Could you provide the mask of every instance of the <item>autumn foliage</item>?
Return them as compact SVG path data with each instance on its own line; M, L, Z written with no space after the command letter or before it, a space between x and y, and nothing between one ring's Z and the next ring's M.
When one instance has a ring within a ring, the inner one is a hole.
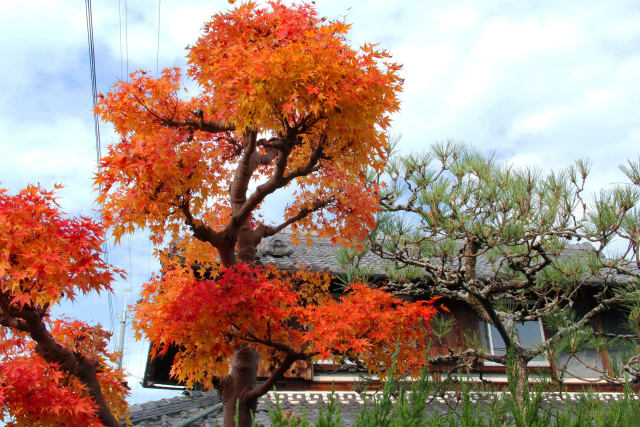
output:
M114 273L119 273L100 259L103 229L91 219L62 217L52 192L35 187L29 187L13 196L0 188L0 419L20 425L56 425L66 423L81 425L102 425L126 415L127 407L124 398L127 390L123 374L112 367L116 356L107 350L108 334L98 326L91 326L76 320L49 318L50 308L64 298L72 299L79 293L108 291Z
M205 26L204 34L189 50L189 67L186 74L199 84L198 93L185 100L182 96L182 71L168 68L157 79L143 72L134 73L127 82L122 81L99 103L97 110L106 121L111 122L123 140L112 146L103 160L97 182L104 187L102 201L118 236L137 227L149 227L158 243L168 230L176 236L185 228L185 210L215 232L227 231L230 222L246 221L267 195L295 180L297 191L296 199L286 209L286 219L295 218L296 227L345 241L351 238L363 239L365 228L373 225L372 211L376 203L375 188L364 185L365 167L382 168L387 143L384 131L389 124L390 113L399 110L396 93L400 90L399 65L389 61L387 53L368 45L358 52L349 47L345 35L349 25L317 17L311 5L289 7L272 1L268 10L247 3L228 13L216 15ZM261 188L233 212L235 202L229 198L229 184L235 180L246 191L249 178ZM252 218L254 230L262 224L255 214ZM257 139L249 151L245 139ZM239 162L248 155L253 155L250 164ZM236 179L242 171L247 182Z
M163 272L146 283L135 316L135 327L161 353L174 344L181 348L171 372L191 385L197 382L220 389L225 403L225 426L231 426L238 402L241 426L248 425L258 397L267 392L296 360L321 357L361 359L374 371L383 371L399 337L408 370L414 368L421 357L427 323L434 310L429 304L404 302L364 285L355 285L337 300L328 293L328 277L285 273L253 265L260 241L289 227L297 237L329 237L336 243L349 244L363 240L374 223L379 188L366 179L369 170L382 171L388 150L386 134L392 112L399 110L400 68L386 52L368 44L356 50L347 43L347 24L318 17L312 5L287 6L274 0L264 8L250 2L216 15L204 27L203 35L188 50L188 69L165 69L158 78L139 71L119 83L97 104L96 111L115 128L120 138L102 160L96 184L103 189L98 201L104 206L104 217L117 238L140 227L149 230L156 245L171 240L171 256L163 256ZM283 190L294 193L292 202L284 206L280 223L266 224L260 213L264 200ZM260 384L255 383L258 364L274 367L269 378ZM198 85L192 95L183 84L185 75Z
M154 278L145 285L133 325L156 344L158 353L166 351L171 344L180 346L180 351L171 372L190 387L197 383L214 387L216 379L229 373L231 356L237 346L249 344L261 357L263 363L285 359L289 353L300 359L313 358L362 361L374 372L384 374L398 343L403 357L398 362L398 370L416 373L421 369L427 345L426 332L435 309L429 302L407 303L385 292L360 284L353 284L340 299L333 299L328 292L328 283L320 278L313 290L297 286L296 274L241 263L209 273L209 279L200 280L195 278L191 269L177 266Z

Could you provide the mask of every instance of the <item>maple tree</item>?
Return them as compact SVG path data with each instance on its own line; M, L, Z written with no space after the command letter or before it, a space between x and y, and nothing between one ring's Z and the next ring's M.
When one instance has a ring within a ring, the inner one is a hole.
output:
M100 425L119 426L119 421L127 413L127 405L124 399L128 389L122 372L113 367L116 355L106 350L109 334L98 326L90 326L74 319L50 319L50 308L64 298L72 299L79 293L108 291L114 274L122 274L100 259L104 231L100 225L88 218L66 218L61 215L52 192L30 186L13 196L0 188L0 419L23 425L57 425L69 422L76 425Z
M362 240L374 223L378 186L367 184L367 169L380 170L384 167L390 114L398 110L399 69L386 52L368 44L355 51L346 39L347 24L318 17L312 5L285 6L276 0L261 8L250 2L214 16L204 27L204 34L189 50L187 75L199 85L192 97L182 86L182 70L166 68L157 79L139 71L120 83L98 103L96 110L105 121L112 123L120 138L103 159L95 183L103 189L99 201L116 238L144 227L158 246L168 237L177 246L173 256L163 257L163 272L146 283L135 316L135 328L150 339L156 351L164 352L171 343L181 348L171 372L190 385L199 382L219 388L225 403L225 425L232 425L238 403L240 425L248 425L258 397L268 391L294 361L318 356L364 358L373 370L382 370L399 335L408 370L418 365L424 344L424 330L434 309L430 304L405 302L363 285L356 285L340 300L330 298L326 277L296 276L253 265L260 241L290 226L296 235L331 237L338 244ZM294 200L285 207L283 222L269 226L259 214L265 198L284 188L294 189ZM255 385L259 357L263 364L275 366L270 377L263 384Z

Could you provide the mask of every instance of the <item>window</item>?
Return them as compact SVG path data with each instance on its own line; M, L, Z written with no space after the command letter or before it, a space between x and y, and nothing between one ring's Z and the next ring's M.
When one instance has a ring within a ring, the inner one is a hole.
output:
M521 345L527 349L536 349L544 340L544 332L541 320L527 321L516 324L516 329ZM482 322L485 324L481 326L481 331L485 334L485 343L491 354L496 355L504 355L507 351L506 346L498 331L492 324ZM548 362L542 355L538 355L529 362L527 366L549 366ZM485 365L501 366L501 364L489 361L485 361Z

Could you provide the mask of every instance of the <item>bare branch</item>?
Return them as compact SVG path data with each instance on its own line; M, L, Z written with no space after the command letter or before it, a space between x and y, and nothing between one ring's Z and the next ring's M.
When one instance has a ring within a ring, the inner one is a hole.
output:
M0 313L0 323L4 326L13 327L28 334L36 343L36 352L47 362L57 364L61 370L77 378L86 386L89 394L95 401L97 405L97 413L102 422L106 425L116 427L121 426L111 412L107 404L98 381L96 364L78 353L71 352L57 342L47 329L43 320L44 314L43 310L36 307L29 307L25 306L20 309L8 306L8 296L3 293L0 302L3 307ZM10 320L11 315L14 319Z
M605 300L601 302L582 317L579 321L575 322L569 326L558 330L555 335L544 342L542 346L549 348L553 347L554 344L568 334L578 330L592 320L597 315L611 308L611 307L629 297L634 296L640 297L640 290L634 292L616 296Z
M15 318L8 315L0 311L0 325L16 330L24 332L29 332L29 328L28 325L24 319Z
M235 125L216 121L192 120L188 120L176 121L172 119L159 117L156 114L155 117L168 127L177 128L185 128L193 130L198 130L213 133L227 132L235 130Z
M178 206L184 216L185 223L192 231L194 236L201 241L210 243L215 247L219 246L221 242L221 233L215 231L209 227L202 221L193 217L190 208L190 197L186 196L180 202Z
M436 365L445 364L471 358L488 360L496 363L505 364L506 362L506 355L499 356L486 353L477 349L468 349L461 352L456 352L445 355L442 355L428 358L428 363Z
M307 359L308 355L297 353L287 353L284 360L279 363L276 369L272 371L269 377L266 381L250 390L245 396L248 400L256 399L270 391L278 380L281 379L284 374L291 366L295 361Z
M322 137L317 145L313 150L306 164L285 175L286 167L289 155L298 136L293 135L287 138L288 150L283 149L278 154L276 161L276 167L273 174L267 182L258 186L254 193L250 196L238 211L234 213L231 225L236 227L245 222L254 210L264 199L268 195L285 186L294 179L298 177L307 175L316 170L319 161L323 155L326 138Z
M304 218L311 213L319 210L327 206L336 199L332 196L325 200L319 200L313 203L312 207L300 209L297 214L296 214L280 224L276 226L268 226L262 225L256 230L260 238L268 237L277 233L294 223Z

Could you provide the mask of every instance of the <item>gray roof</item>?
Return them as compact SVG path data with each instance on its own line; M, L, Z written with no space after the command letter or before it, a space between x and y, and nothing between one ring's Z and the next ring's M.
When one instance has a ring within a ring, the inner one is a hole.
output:
M289 270L296 269L303 265L310 267L314 271L330 271L337 274L346 271L338 262L337 257L338 246L332 243L330 239L326 238L313 237L308 241L302 236L300 245L293 245L291 233L279 233L263 240L258 249L258 254L261 264L273 264L282 269ZM372 269L375 273L384 274L385 261L372 253L368 253L363 256L362 266Z
M183 395L167 399L156 400L130 406L130 421L137 426L163 426L174 425L182 419L186 419L208 407L212 406L220 402L219 393L212 391L208 392L190 391L185 391ZM205 424L192 424L195 425L207 425Z
M134 426L155 427L173 426L207 409L220 401L216 392L186 392L186 395L173 398L149 402L131 407L131 420ZM283 411L291 411L300 417L306 411L306 417L311 423L315 423L321 410L325 411L330 398L330 392L277 392L277 399ZM347 426L352 425L357 415L363 408L365 401L361 395L355 392L334 392L335 400L340 403L342 423ZM446 414L450 408L460 409L457 391L443 394L427 400L427 414ZM271 425L268 409L275 407L276 395L272 392L260 398L255 418L256 422L265 426ZM543 406L551 406L564 407L567 402L577 402L585 393L563 393L562 398L555 393L544 393ZM470 400L475 405L488 405L493 398L500 398L504 395L500 392L470 392ZM216 411L188 425L195 427L212 427L222 423L222 411ZM607 402L619 399L624 393L608 392L610 393L593 393L601 400ZM368 396L367 401L375 397Z
M337 254L339 247L326 238L313 237L308 241L303 237L300 244L294 245L292 241L292 233L282 232L262 240L257 253L261 264L272 264L281 269L290 270L298 268L302 265L306 265L314 271L329 271L335 273L344 273L345 269L338 263ZM386 275L385 267L389 262L368 251L360 261L360 266L370 270L372 274ZM592 245L587 242L566 245L562 253L562 257L570 257L585 256L594 251ZM485 256L480 256L477 261L476 268L477 278L484 279L494 277L495 269Z

